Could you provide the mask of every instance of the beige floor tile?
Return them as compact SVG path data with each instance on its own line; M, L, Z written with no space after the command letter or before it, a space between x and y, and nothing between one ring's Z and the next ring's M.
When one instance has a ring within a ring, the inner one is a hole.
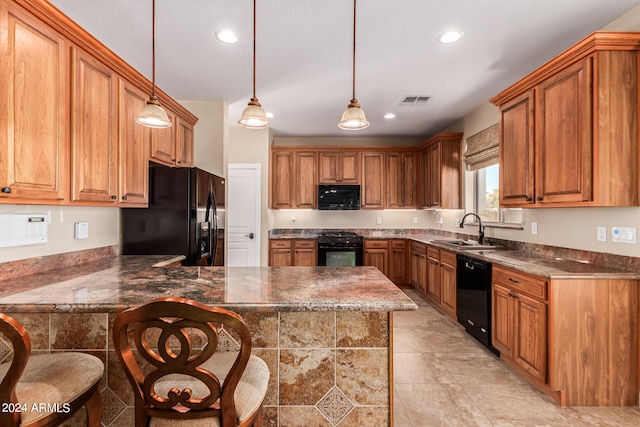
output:
M547 396L531 385L451 320L434 309L415 290L404 290L420 307L415 312L394 312L394 426L399 427L464 426L525 427L640 426L640 407L577 407L561 408Z

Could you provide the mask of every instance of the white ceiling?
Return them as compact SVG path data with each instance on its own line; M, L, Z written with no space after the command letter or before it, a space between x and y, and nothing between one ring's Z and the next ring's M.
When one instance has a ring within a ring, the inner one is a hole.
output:
M357 3L357 58L356 95L372 126L362 131L342 131L337 124L352 95L352 62L353 2L349 0L257 0L257 95L265 110L274 114L271 128L275 136L429 136L443 129L590 33L600 29L638 4L639 0L361 0ZM235 124L252 93L253 2L249 0L156 0L156 84L176 100L225 100L229 107L229 123ZM151 79L151 0L49 0L144 75ZM448 29L460 29L466 35L454 45L441 45L435 38ZM216 40L213 33L222 29L231 29L240 36L236 45L226 45ZM404 96L431 96L424 106L399 106ZM382 116L392 111L398 116L390 121Z

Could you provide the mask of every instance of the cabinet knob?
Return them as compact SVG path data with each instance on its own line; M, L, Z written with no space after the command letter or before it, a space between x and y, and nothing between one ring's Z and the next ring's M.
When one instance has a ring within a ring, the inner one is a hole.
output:
M123 195L122 198L122 200L127 200L127 196L125 195Z
M525 195L525 199L527 202L531 202L533 199L532 197L526 196Z
M543 197L539 196L535 199L538 201L542 201L543 199Z
M112 195L110 196L111 200L116 200L117 198L117 196L116 195Z
M5 193L7 194L11 193L11 187L2 187L1 191L3 192L1 193Z

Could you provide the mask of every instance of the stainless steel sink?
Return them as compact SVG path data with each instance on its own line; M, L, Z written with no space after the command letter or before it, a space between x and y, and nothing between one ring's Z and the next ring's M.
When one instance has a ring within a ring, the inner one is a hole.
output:
M431 241L434 243L439 244L447 246L451 246L461 250L474 250L495 249L496 247L495 245L481 244L476 241L471 240L453 239L443 239L441 240L437 239Z

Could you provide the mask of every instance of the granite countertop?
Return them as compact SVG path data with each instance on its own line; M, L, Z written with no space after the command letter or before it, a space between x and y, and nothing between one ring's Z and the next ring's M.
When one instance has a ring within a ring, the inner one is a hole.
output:
M366 238L381 239L406 239L428 244L457 253L461 253L473 258L489 262L495 265L499 265L533 275L549 279L621 279L640 280L640 272L630 269L616 268L573 259L568 256L555 256L548 254L536 254L528 252L502 248L481 250L466 250L438 243L438 240L453 238L433 233L415 233L409 232L398 233L398 230L366 230L350 229ZM269 235L271 239L313 238L317 236L317 231L311 230L296 232Z
M178 259L165 256L119 256L36 274L0 281L0 312L118 312L162 296L175 296L193 299L205 304L220 306L231 310L256 311L393 311L416 310L418 306L379 271L372 267L160 267Z

